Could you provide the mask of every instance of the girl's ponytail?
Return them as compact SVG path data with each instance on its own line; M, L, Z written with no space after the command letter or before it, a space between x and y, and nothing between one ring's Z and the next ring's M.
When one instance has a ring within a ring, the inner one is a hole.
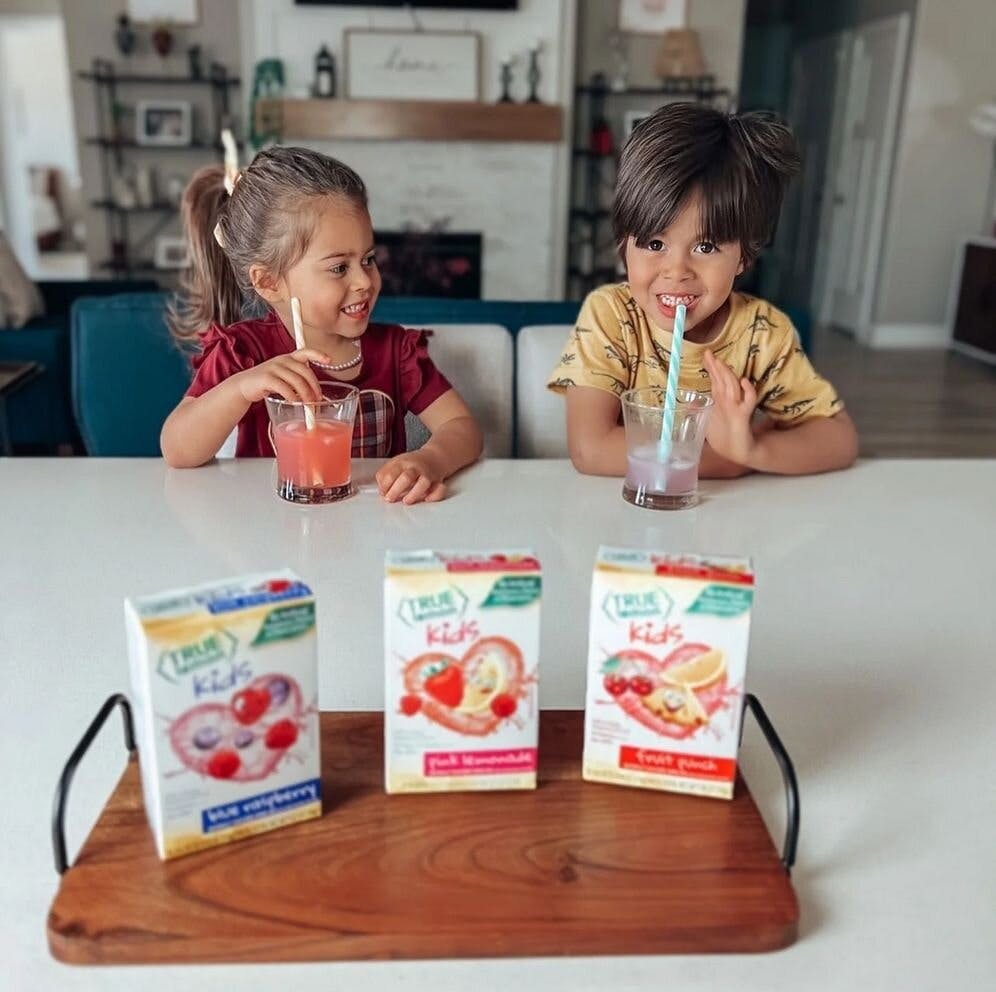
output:
M188 246L190 265L182 274L179 291L174 297L167 310L167 324L175 339L182 344L194 342L213 322L225 326L242 318L243 296L234 269L225 251L216 239L215 228L227 209L228 199L224 181L225 171L223 165L213 165L201 169L192 178L185 190L181 205L181 215Z

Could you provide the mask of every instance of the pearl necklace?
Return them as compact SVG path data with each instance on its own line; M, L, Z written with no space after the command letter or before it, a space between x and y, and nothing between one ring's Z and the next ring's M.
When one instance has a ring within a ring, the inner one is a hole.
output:
M334 372L346 371L355 367L361 363L362 359L361 347L359 342L354 342L357 352L354 357L344 362L335 364L330 364L315 362L313 364L327 371Z

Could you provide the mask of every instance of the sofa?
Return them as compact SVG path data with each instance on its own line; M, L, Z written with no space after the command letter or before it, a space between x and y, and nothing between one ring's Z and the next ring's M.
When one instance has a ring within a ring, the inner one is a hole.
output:
M72 307L71 334L72 369L71 382L72 405L86 452L98 456L156 456L159 452L158 436L163 420L184 393L190 377L189 359L171 340L163 318L167 294L146 292L77 300ZM562 342L577 313L577 302L456 300L424 298L382 297L375 306L374 320L401 323L414 327L440 327L437 362L490 423L484 426L489 454L506 457L514 452L515 417L513 345L520 328L532 323L552 323L563 328ZM460 341L461 328L479 344L469 349ZM416 424L410 426L410 444L421 440Z
M29 321L23 328L0 329L0 361L34 361L41 365L43 372L6 399L10 437L16 453L55 453L62 445L80 449L79 438L71 403L70 377L71 373L70 336L71 306L80 297L105 297L121 293L124 289L141 291L156 290L157 284L153 281L127 282L95 281L51 281L38 283L45 305L45 313Z
M438 329L434 352L441 370L450 376L483 421L487 453L494 456L561 457L566 454L562 400L542 388L577 315L579 303L567 301L504 301L440 299L416 297L381 297L375 307L374 320ZM166 293L131 292L107 297L80 297L71 307L72 406L86 452L100 456L156 456L159 452L158 437L163 420L185 391L190 375L189 356L182 354L169 337L164 320ZM409 444L413 447L425 439L417 424L408 424Z

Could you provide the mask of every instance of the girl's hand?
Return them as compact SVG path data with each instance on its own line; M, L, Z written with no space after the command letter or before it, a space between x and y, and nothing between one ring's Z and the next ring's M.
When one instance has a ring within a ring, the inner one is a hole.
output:
M388 502L396 502L400 500L405 504L410 505L421 501L434 502L442 500L446 494L446 488L441 470L431 457L419 450L394 457L378 470L375 477L382 497Z
M707 349L704 354L704 363L712 381L712 393L714 404L708 423L706 436L710 446L717 454L739 465L748 465L757 442L751 426L751 419L758 400L755 388L745 376L738 380L730 368Z
M272 394L293 402L317 402L323 400L317 377L308 362L330 363L330 357L321 352L311 349L301 349L291 353L278 356L231 377L243 399L249 403L257 402Z

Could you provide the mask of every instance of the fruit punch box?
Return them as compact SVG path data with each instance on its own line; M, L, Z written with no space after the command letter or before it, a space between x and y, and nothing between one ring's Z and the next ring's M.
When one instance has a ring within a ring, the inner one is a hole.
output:
M541 572L539 561L528 551L458 553L389 551L386 557L385 617L386 704L385 709L385 783L388 793L535 788L536 781L538 720L538 669Z
M175 857L321 815L315 609L313 594L292 572L282 570L126 600L125 609L134 706L145 807L161 859Z
M598 552L592 584L583 774L589 780L732 799L739 741L754 578L749 559L658 554L651 552L603 547Z

